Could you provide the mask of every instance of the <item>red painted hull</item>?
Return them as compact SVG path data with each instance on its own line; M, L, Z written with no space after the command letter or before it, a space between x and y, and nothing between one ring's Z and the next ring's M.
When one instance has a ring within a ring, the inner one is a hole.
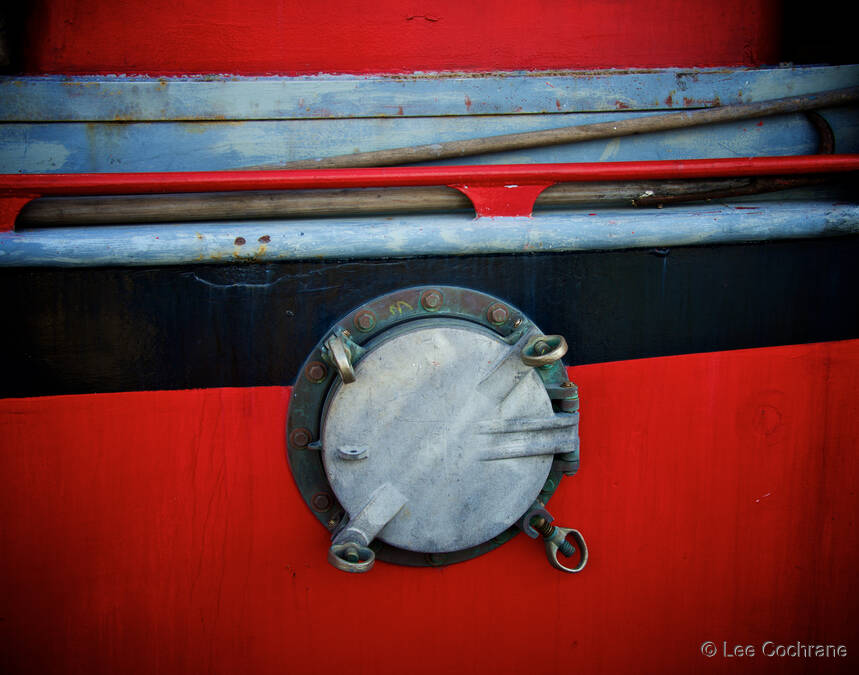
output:
M468 257L408 260L319 261L168 268L60 270L24 268L6 274L8 395L0 409L0 673L414 673L855 672L859 649L857 449L859 445L859 346L855 299L855 238L669 251ZM456 283L496 293L523 308L546 330L565 333L577 362L820 340L834 341L600 363L570 369L582 397L582 470L559 489L550 506L559 523L581 529L591 555L583 574L566 576L548 566L540 543L520 536L490 553L450 567L409 568L381 563L367 575L345 575L326 563L330 535L305 507L286 462L284 435L290 387L166 389L294 382L305 347L357 303L396 287L408 283ZM564 70L569 102L592 84L589 69L677 68L657 90L637 92L632 110L609 88L607 102L564 108L554 93L541 105L506 93L496 111L492 91L474 111L468 95L437 115L578 112L603 116L645 109L721 105L717 94L685 92L700 68L831 62L829 45L851 27L823 4L808 8L775 0L688 0L468 3L460 0L297 3L284 0L148 0L38 0L0 14L0 61L8 43L12 75L56 75L71 100L92 83L86 76L66 84L63 75L92 75L95 86L118 75L192 75L195 88L245 75L383 74L380 100L357 115L380 121L368 147L386 146L386 122L410 118L387 94L414 77L432 80L444 100L446 79L532 71L535 82ZM293 138L309 152L352 152L330 125L355 115L341 78L315 78L314 101L269 102L268 113L221 120L206 97L185 109L138 112L134 77L116 106L83 111L73 99L71 123L38 100L8 117L5 148L25 148L29 171L74 171L74 192L248 189L392 184L474 184L475 174L456 167L265 173L238 170L260 164L253 149L293 135L293 114L320 131ZM656 168L673 177L711 176L727 162L738 172L856 165L856 156L606 163L617 149L608 148L577 180L643 177ZM0 219L7 229L30 196L63 192L68 176L7 177ZM197 153L209 141L224 172L150 175L164 156ZM815 86L800 72L778 68L777 86L751 88L736 71L738 100L785 96ZM482 167L479 174L531 186L571 178L583 165L548 175L546 166ZM129 135L132 130L175 125L199 140L176 147ZM844 646L847 656L801 658L763 653L794 644ZM820 43L806 60L793 56L816 37ZM66 159L89 153L86 163L64 168ZM248 126L287 130L257 137ZM147 82L169 92L180 80ZM120 392L49 397L47 392ZM530 212L531 192L514 213ZM238 132L211 140L214 129ZM66 125L67 136L45 134Z
M771 28L779 24L781 5L774 0L724 0L717 4L704 0L653 0L649 2L582 0L572 3L495 2L491 6L447 0L436 0L428 6L389 0L378 0L371 5L350 0L305 5L277 0L238 3L227 0L190 1L152 0L145 3L90 0L47 0L48 10L33 13L26 67L33 73L143 73L161 75L195 73L269 74L365 73L407 73L417 71L467 71L580 69L584 68L746 66L778 62L779 35Z
M278 672L325 673L550 672L681 672L734 669L741 660L757 671L848 670L855 658L790 659L761 655L763 642L856 645L858 534L855 526L859 399L859 340L846 341L594 364L570 369L583 397L583 469L553 499L552 508L586 533L592 554L585 574L566 578L547 566L537 543L521 536L492 554L443 569L386 566L366 575L343 575L323 562L329 538L301 501L286 464L283 438L289 387L272 387L63 396L0 400L0 576L8 581L0 597L0 614L7 652L0 661L8 672ZM726 659L721 653L722 644L755 646L756 656ZM705 640L715 640L721 655L708 661L698 650Z

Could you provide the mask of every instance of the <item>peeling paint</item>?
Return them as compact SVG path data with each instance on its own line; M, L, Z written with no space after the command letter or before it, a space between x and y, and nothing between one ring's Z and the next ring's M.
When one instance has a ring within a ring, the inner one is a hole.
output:
M170 265L191 262L250 259L264 255L266 260L313 259L351 260L423 256L509 253L521 250L523 242L539 242L544 250L553 251L665 247L700 244L742 242L849 234L859 232L859 206L852 204L797 202L764 202L746 205L742 210L730 206L674 207L643 213L621 208L591 213L572 212L561 215L547 212L533 217L497 217L488 228L464 215L421 216L384 219L340 219L336 228L324 221L284 221L267 223L269 242L251 251L235 246L235 237L258 238L259 224L234 222L211 224L203 231L179 224L127 227L57 228L0 234L0 266ZM158 236L162 245L152 246L153 236ZM205 247L199 242L202 233L207 238Z
M678 88L693 107L710 105L718 99L723 105L853 86L859 77L859 66L845 66L747 70L701 69L691 78L690 71L664 70L561 71L458 73L415 73L408 76L324 76L293 78L106 77L63 80L53 77L0 78L0 121L178 121L288 119L344 117L394 117L402 106L404 116L461 115L465 97L472 103L466 114L513 114L518 106L520 112L582 112L627 109L634 110L669 109L676 105ZM558 91L569 92L562 103Z

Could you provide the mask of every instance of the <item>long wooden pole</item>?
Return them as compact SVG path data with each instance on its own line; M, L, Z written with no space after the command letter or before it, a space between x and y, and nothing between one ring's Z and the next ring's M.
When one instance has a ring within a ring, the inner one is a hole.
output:
M315 217L321 217L351 214L357 215L472 210L472 204L464 194L450 187L420 187L302 190L275 192L207 193L156 195L74 197L54 197L35 200L24 208L18 220L18 227L47 227L87 225ZM704 180L619 183L557 184L545 190L536 200L539 207L558 207L582 204L630 203L635 200L654 196L698 194L703 191L730 190L749 186L749 178Z
M289 162L276 166L289 169L378 167L463 157L487 153L501 152L611 138L769 116L843 105L859 100L859 86L754 103L735 104L694 111L687 111L551 129L365 152Z

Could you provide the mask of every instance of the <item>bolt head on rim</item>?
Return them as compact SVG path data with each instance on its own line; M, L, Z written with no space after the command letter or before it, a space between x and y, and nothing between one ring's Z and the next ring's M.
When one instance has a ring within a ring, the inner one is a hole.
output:
M289 438L290 444L295 447L302 448L306 447L312 439L311 433L307 428L295 428L290 434Z
M435 311L441 307L443 300L441 293L436 290L431 290L424 293L421 297L421 304L423 308L429 311Z
M323 381L327 375L327 368L324 363L317 361L312 361L305 369L305 375L310 382L318 383Z
M326 493L320 492L313 496L311 500L311 504L314 509L321 512L328 511L331 507L333 503L331 496Z
M509 311L505 306L499 303L497 303L490 306L487 311L487 318L489 322L495 325L500 325L506 322L509 317Z
M374 328L376 324L376 320L374 315L370 310L365 310L360 312L355 316L354 323L357 329L362 332L368 332Z

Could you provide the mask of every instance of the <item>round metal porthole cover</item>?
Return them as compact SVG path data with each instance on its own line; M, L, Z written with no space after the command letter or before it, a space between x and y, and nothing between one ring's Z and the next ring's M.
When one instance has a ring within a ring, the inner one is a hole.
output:
M519 310L493 296L458 287L417 287L385 295L355 309L332 327L309 355L294 386L287 422L287 454L295 482L312 513L333 533L365 506L370 495L381 485L392 488L406 503L370 544L378 559L409 565L441 565L468 559L506 542L520 530L514 525L536 500L545 504L560 482L561 472L553 469L553 455L528 453L530 427L551 425L555 414L546 388L566 382L566 373L559 359L537 368L522 362L521 344L541 332ZM343 344L351 357L351 364L344 364Z

